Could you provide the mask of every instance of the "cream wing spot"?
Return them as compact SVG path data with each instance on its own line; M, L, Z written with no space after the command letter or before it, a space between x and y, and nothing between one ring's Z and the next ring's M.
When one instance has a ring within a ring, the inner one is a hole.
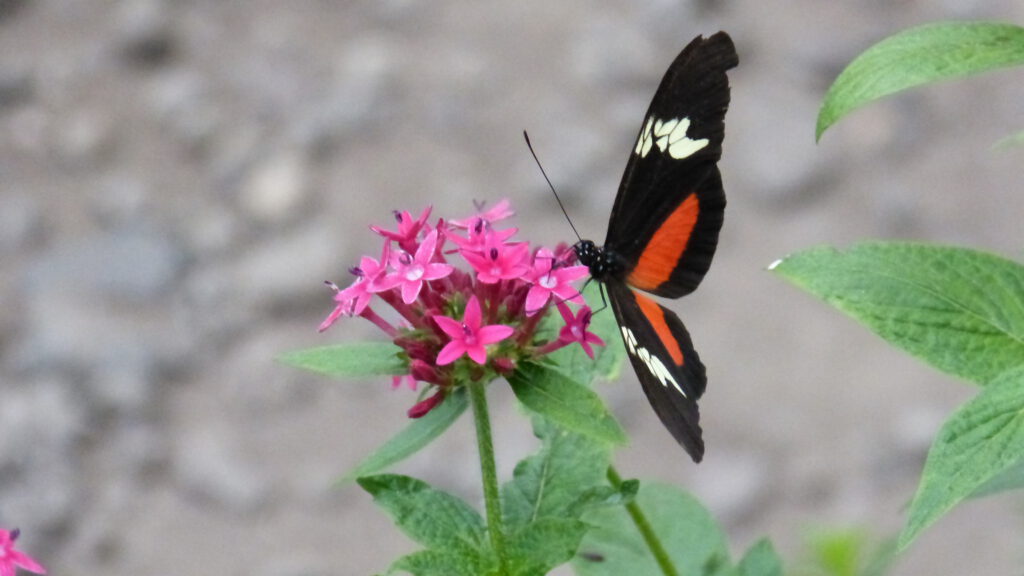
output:
M688 137L687 133L691 123L688 117L665 120L648 117L636 145L635 153L644 158L655 145L661 153L667 153L674 159L678 160L685 159L708 145L710 140L704 138L695 140Z
M675 126L668 138L669 139L668 152L674 159L682 159L688 157L694 153L707 146L709 143L708 139L704 138L696 140L690 139L687 134L691 121L687 118L683 118Z
M646 157L652 146L652 129L654 122L653 118L649 117L646 122L644 127L638 139L635 150L636 154L642 157Z
M666 388L670 383L683 397L687 397L687 395L658 356L651 354L646 348L638 346L638 342L634 334L629 328L622 326L621 329L624 341L630 354L638 358L645 366L652 375Z

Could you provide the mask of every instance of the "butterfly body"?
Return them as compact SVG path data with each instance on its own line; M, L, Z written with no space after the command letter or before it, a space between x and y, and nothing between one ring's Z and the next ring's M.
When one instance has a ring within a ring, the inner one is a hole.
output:
M730 97L726 72L739 62L729 35L722 31L707 38L697 37L683 49L666 72L645 117L619 187L603 247L590 240L580 240L573 248L580 263L588 267L592 278L602 282L618 322L627 353L650 402L661 421L696 462L702 460L704 449L697 400L706 388L705 369L680 318L637 290L676 299L693 291L706 274L714 254L724 214L725 198L718 166L724 134L724 117Z

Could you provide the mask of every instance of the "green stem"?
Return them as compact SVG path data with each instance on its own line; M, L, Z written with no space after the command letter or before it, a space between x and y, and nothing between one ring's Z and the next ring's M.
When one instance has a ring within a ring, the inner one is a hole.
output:
M679 576L679 573L673 564L666 550L637 503L635 499L626 505L626 509L641 535L648 548L654 557L662 573L666 576ZM607 477L610 483L614 488L619 489L623 481L613 466L608 466Z
M468 385L474 416L480 460L488 530L491 543L499 562L500 574L507 574L507 561L505 550L504 532L497 478L494 449L484 383L473 380Z

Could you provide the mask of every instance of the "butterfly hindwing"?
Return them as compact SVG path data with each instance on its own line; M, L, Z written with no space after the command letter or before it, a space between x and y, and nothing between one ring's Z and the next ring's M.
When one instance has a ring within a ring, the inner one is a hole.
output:
M720 32L707 38L697 37L679 54L666 73L647 112L625 170L611 216L604 248L617 254L620 260L640 269L626 270L633 276L628 281L637 287L666 297L679 297L694 290L711 264L724 211L725 198L716 164L720 157L724 130L724 116L731 98L726 71L737 65L738 59L732 41L726 33Z
M704 392L706 385L705 369L693 347L689 334L681 321L674 313L630 288L624 282L613 280L605 284L631 362L650 403L665 426L696 462L700 462L704 452L697 400Z

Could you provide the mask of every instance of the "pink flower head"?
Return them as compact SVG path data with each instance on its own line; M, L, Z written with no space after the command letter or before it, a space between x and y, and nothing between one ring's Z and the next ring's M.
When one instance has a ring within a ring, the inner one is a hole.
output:
M479 251L463 250L462 255L476 271L477 279L484 284L494 284L502 280L511 280L520 278L529 271L529 246L523 242L506 243L492 236Z
M478 298L473 294L467 303L462 322L443 316L435 316L434 320L444 333L452 339L442 349L438 355L436 363L440 366L450 364L465 354L478 364L484 365L487 359L486 346L503 340L514 334L514 330L511 326L499 325L493 325L481 326L482 320L482 312Z
M551 250L542 248L535 254L532 269L524 275L524 279L531 283L526 299L526 312L528 316L534 314L546 304L552 295L556 296L559 301L569 301L580 304L584 303L581 294L571 283L588 274L588 268L582 265L570 266L561 265Z
M503 199L489 209L483 212L483 203L476 206L478 212L475 216L464 219L451 221L452 225L459 228L469 229L475 226L481 221L485 223L491 223L506 219L514 215L514 211L510 207L510 201L507 199Z
M370 227L374 232L383 236L387 239L397 242L401 248L407 251L413 252L418 234L423 229L432 209L432 206L427 206L418 219L414 220L408 211L394 211L394 215L398 225L398 230L394 232L372 225Z
M10 531L0 529L0 576L15 576L17 569L20 568L36 574L46 574L45 568L32 558L26 554L13 548L15 543L21 532L17 529Z
M398 283L385 276L387 262L390 256L390 241L385 241L380 261L374 259L367 256L361 258L359 266L351 268L350 272L357 277L354 283L343 290L331 282L326 282L335 292L334 299L337 305L319 327L320 332L326 331L340 316L355 316L361 314L372 298L372 294L389 289Z
M438 230L432 230L417 248L415 254L411 255L407 252L393 255L391 259L396 272L389 278L393 279L394 285L401 285L401 292L403 303L410 304L415 302L425 281L441 279L451 274L454 269L450 265L434 261L438 240Z
M588 357L595 358L590 344L604 346L605 342L598 336L588 331L592 316L592 310L587 306L581 307L577 315L573 315L567 304L558 301L557 306L566 324L560 331L558 341L565 344L576 342L580 343Z

